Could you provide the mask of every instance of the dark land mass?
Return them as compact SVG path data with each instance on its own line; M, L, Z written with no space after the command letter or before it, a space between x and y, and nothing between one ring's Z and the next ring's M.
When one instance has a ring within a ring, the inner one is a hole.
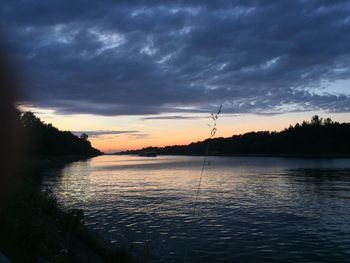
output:
M17 181L15 189L2 211L6 211L0 216L0 251L12 262L146 262L148 251L136 254L134 250L112 246L109 242L84 225L84 211L77 209L66 210L60 205L49 189L42 189L42 182L43 176L52 176L59 175L61 169L71 162L84 160L103 154L98 150L93 148L88 140L87 135L83 134L80 138L68 131L61 131L49 124L45 124L31 112L23 113L18 112L18 128L21 139L26 142L25 154L23 160L19 161L16 175Z
M323 119L315 115L310 122L304 121L279 132L262 131L256 132L251 132L226 138L213 138L202 141L194 142L188 145L178 145L162 147L149 147L138 150L125 151L117 154L141 154L145 152L155 152L160 155L202 155L245 156L270 156L293 157L350 157L350 123L342 123L334 122L329 118Z
M31 112L27 112L25 113L18 113L18 124L21 135L27 143L26 151L29 156L50 156L57 155L95 156L103 154L99 150L92 147L87 135L83 134L79 137L68 131L61 131L49 124L43 122Z

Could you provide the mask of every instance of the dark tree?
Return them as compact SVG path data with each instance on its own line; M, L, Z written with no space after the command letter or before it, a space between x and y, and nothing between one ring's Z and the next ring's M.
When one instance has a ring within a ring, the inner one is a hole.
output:
M102 154L99 150L93 148L88 140L88 134L83 133L80 138L68 131L61 131L54 127L50 124L46 124L43 122L31 112L26 112L18 116L23 132L25 138L28 142L28 154L35 155L87 155L92 156Z
M318 115L314 115L311 120L311 124L314 125L321 125L323 120Z
M301 125L298 122L295 126L291 126L280 132L271 132L267 131L251 132L226 138L215 138L210 140L210 154L222 154L224 155L235 154L311 154L316 155L321 154L325 155L336 154L350 154L350 123L341 123L334 122L329 118L323 119L316 115L312 117L311 122L303 121ZM188 145L179 145L156 148L152 147L134 151L128 151L124 153L135 154L146 151L155 151L159 154L169 154L180 155L184 154L197 155L204 155L209 140L192 143Z
M333 122L331 118L326 118L325 120L324 118L323 124L326 125L331 125Z
M89 137L86 133L82 133L80 137L80 139L87 141L88 141L88 137Z

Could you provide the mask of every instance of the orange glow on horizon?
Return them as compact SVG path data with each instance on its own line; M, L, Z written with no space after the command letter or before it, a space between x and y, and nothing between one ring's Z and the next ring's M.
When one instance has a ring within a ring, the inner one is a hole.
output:
M206 125L200 125L200 127L195 127L191 126L185 129L178 128L159 131L157 130L150 131L151 135L148 137L141 139L136 139L128 137L128 135L124 135L114 138L91 138L92 145L102 151L107 152L131 150L135 150L151 146L160 147L175 145L186 145L195 142L204 140L210 137L210 128ZM280 131L286 128L290 125L294 125L298 122L301 123L304 119L300 119L300 116L291 117L283 119L277 118L274 116L262 116L251 115L229 118L223 117L218 123L218 130L215 137L228 137L255 131ZM311 114L310 118L305 118L306 121L310 119L312 115Z
M138 116L116 116L80 115L61 115L57 114L53 111L42 109L28 109L35 112L43 120L62 130L79 131L116 131L115 135L108 133L98 136L90 136L89 139L94 147L104 152L113 152L139 149L151 146L160 147L174 145L184 145L209 138L211 129L208 125L211 121L207 114L198 115L190 114L187 116L195 116L195 118L181 119L152 119L146 120L142 117ZM254 131L279 131L304 120L310 120L312 116L316 114L322 117L329 117L338 122L350 122L350 113L299 112L289 113L271 115L257 115L251 114L221 115L217 122L217 126L218 130L215 137L228 137Z

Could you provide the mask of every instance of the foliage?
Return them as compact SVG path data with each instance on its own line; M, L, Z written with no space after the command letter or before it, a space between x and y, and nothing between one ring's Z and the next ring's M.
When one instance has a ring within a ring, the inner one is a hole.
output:
M155 151L159 154L190 155L202 155L206 150L208 140L210 140L210 154L218 155L243 154L336 154L350 154L350 123L342 123L334 122L329 118L323 119L316 115L314 115L310 122L304 121L279 132L262 131L258 132L251 132L240 135L235 135L228 138L216 138L181 146L177 145L158 148L152 147L143 150L151 150ZM138 151L127 151L126 154L133 154L138 153Z
M1 207L0 226L0 251L6 255L12 262L147 262L147 255L137 255L128 248L109 247L100 236L84 226L84 214L82 210L78 209L67 210L60 207L55 197L49 190L43 191L41 185L42 176L54 169L60 169L68 162L101 154L98 150L92 147L87 135L83 133L80 138L67 131L61 131L49 124L45 124L31 112L21 113L17 111L17 121L22 137L28 142L27 153L31 156L36 156L40 158L30 158L21 166L16 177L21 179L5 207Z
M57 203L54 197L45 193L41 193L36 183L30 180L26 180L17 191L15 196L6 207L6 213L1 217L0 232L0 246L2 251L13 262L36 262L41 259L47 259L51 258L53 262L71 262L67 249L68 243L66 236L57 225L57 219L48 217L57 207Z
M86 134L82 134L80 138L68 131L61 131L54 127L50 124L46 124L43 122L31 112L26 112L19 115L19 121L24 137L28 143L28 153L31 155L42 155L46 156L51 155L90 155L92 156L101 154L100 151L92 147Z

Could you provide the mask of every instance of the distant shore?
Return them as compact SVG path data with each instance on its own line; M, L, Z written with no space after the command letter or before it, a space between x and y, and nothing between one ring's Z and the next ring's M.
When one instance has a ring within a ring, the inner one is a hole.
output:
M300 124L291 125L287 128L281 131L254 131L228 137L211 137L201 141L194 142L184 145L173 145L156 147L152 146L140 149L124 151L125 154L142 154L152 152L161 155L187 155L196 156L206 154L218 156L234 156L275 157L298 158L350 158L350 123L341 123L335 122L328 118L323 119L316 115L314 115L310 122L304 121Z
M309 158L313 159L313 158L317 159L322 158L328 159L335 158L350 158L350 154L307 154L303 153L295 154L218 154L214 153L216 154L208 154L208 156L225 157L266 157L287 158ZM157 154L160 156L206 156L203 154ZM105 154L108 155L133 155L138 156L138 154L132 153L112 153L110 154Z

